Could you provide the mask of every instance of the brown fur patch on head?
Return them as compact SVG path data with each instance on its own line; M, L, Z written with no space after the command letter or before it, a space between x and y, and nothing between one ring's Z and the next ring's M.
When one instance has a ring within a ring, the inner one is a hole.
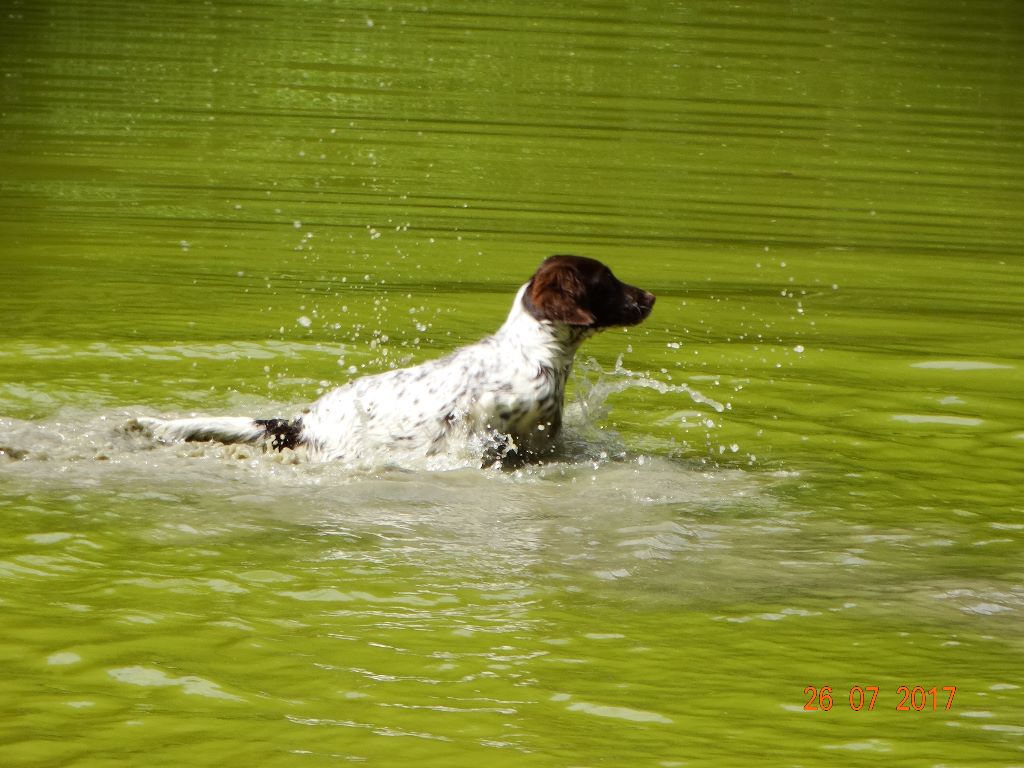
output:
M607 266L595 259L570 255L556 255L544 260L531 279L523 299L527 311L538 320L583 327L599 330L606 327L636 325L648 316L655 301L653 294L619 281Z
M539 319L575 325L587 326L594 323L595 317L584 305L586 287L577 265L572 259L577 257L561 257L555 256L549 258L542 263L533 277L527 292L528 306L532 314Z

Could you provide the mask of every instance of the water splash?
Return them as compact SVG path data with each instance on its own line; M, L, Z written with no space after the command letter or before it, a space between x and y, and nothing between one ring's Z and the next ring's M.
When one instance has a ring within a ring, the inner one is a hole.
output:
M695 403L708 406L718 413L728 410L730 405L721 403L684 383L671 384L652 378L648 372L636 372L623 367L623 357L620 353L611 372L607 371L593 358L576 362L573 379L576 386L577 400L569 406L579 409L585 421L592 422L608 417L606 402L609 396L632 389L650 389L664 395L685 394Z
M101 463L168 471L167 465L204 459L222 462L227 466L249 465L255 472L281 473L285 466L309 465L303 451L279 454L259 446L229 446L201 443L162 445L123 427L134 417L154 414L140 410L93 410L66 406L59 408L52 418L36 421L0 419L3 438L0 442L0 460L36 464L44 475L59 467L59 472L84 471L84 465ZM592 357L578 362L573 375L574 392L564 414L564 427L557 450L548 461L565 465L598 465L637 458L625 439L605 424L613 410L608 400L614 395L633 389L649 389L666 396L683 395L697 404L721 414L730 408L686 384L667 383L626 368L620 355L611 370L606 370ZM466 433L442 455L427 457L398 453L388 445L349 461L337 462L330 476L340 472L354 475L391 470L436 472L480 468L480 456L485 455L486 439ZM294 411L294 405L262 401L236 402L231 409L239 414L288 413Z

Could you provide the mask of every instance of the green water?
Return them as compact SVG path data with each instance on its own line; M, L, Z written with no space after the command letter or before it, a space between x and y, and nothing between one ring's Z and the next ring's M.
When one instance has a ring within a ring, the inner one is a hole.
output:
M1019 766L1024 764L1024 407L1024 86L1024 16L1016 0L853 2L474 3L357 5L349 2L150 3L4 2L0 22L0 762L6 766L480 765L493 766ZM117 428L133 414L288 413L354 375L431 358L497 328L517 287L548 253L591 254L659 297L643 327L605 333L582 348L561 461L520 472L346 472L218 446L154 446ZM832 688L830 711L804 711L808 686ZM900 686L924 688L924 710L900 711ZM852 687L879 687L875 709L850 707Z

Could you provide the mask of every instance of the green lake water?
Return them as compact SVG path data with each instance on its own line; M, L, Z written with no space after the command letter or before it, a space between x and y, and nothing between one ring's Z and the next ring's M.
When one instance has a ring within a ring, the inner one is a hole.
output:
M9 766L880 766L1024 766L1024 14L1019 0L939 1L552 3L150 2L25 0L0 7L0 765ZM285 416L353 376L432 358L498 328L516 290L547 254L593 255L659 298L645 325L601 334L580 351L559 460L520 471L355 471L218 446L157 446L119 429L132 415L201 413Z

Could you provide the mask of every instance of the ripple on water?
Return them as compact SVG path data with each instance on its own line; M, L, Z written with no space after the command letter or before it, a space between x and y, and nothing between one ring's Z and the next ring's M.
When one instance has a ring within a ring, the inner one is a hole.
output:
M54 653L47 657L47 664L54 666L63 666L76 664L82 661L82 657L78 653L68 651Z
M878 739L869 739L861 741L849 742L837 744L827 744L822 746L822 749L858 752L868 752L887 753L892 751L892 747L890 743L886 741Z
M171 677L159 669L140 666L128 666L108 670L108 675L116 681L126 684L143 687L175 687L180 689L184 694L202 696L208 698L242 702L244 698L229 693L221 689L219 685L209 680L196 676Z
M985 423L982 418L953 416L934 414L896 414L892 415L892 420L913 424L923 424L938 425L960 427L969 427L980 426Z
M1014 366L1007 364L986 361L970 360L937 360L935 361L924 361L911 364L911 367L922 369L934 369L963 371L986 370L1012 370Z
M550 700L557 702L567 702L566 709L571 712L575 712L603 718L608 718L637 723L673 724L673 720L661 714L656 712L615 705L600 704L583 701L572 701L571 694L554 694Z

